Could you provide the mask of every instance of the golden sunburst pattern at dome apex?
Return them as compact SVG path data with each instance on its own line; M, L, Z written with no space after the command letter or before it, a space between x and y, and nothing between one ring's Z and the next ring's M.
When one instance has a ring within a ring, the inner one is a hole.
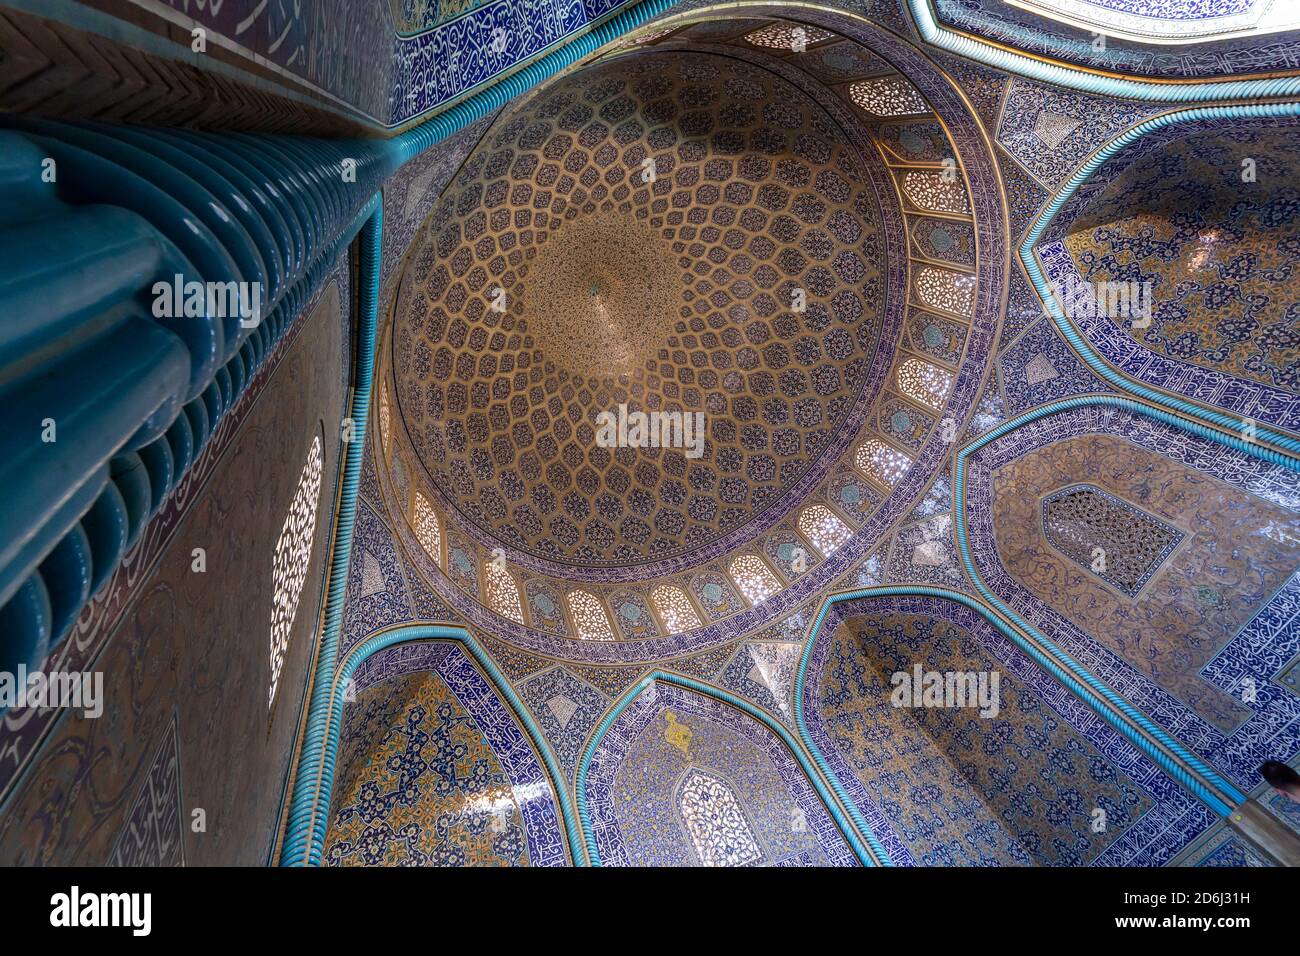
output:
M526 283L519 284L519 312L538 346L557 367L579 378L619 378L647 367L668 344L666 334L680 309L682 283L671 243L628 212L613 211L600 216L579 217L564 223L540 246Z
M398 296L393 347L397 402L412 444L431 481L465 518L502 543L544 559L598 565L630 565L693 552L770 508L795 506L781 494L821 459L834 435L858 426L849 420L878 343L886 273L875 191L863 178L862 157L818 103L785 80L755 65L705 52L636 52L582 69L551 84L492 128L438 202L408 255ZM687 459L678 449L600 447L595 438L596 415L628 408L704 414L706 441L703 457Z

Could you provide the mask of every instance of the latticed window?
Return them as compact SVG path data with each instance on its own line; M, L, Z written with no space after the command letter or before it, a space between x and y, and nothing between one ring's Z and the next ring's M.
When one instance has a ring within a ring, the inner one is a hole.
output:
M917 296L926 305L968 317L973 311L976 277L933 267L922 267L917 273L915 284Z
M772 24L747 35L745 39L752 44L761 47L795 52L799 52L816 43L829 38L834 34L812 26L783 24Z
M730 785L720 778L693 768L682 783L678 796L678 806L684 824L702 864L712 867L735 867L763 861L763 853Z
M389 453L391 434L391 411L390 411L388 390L386 384L381 387L379 410L379 417L382 457L386 460Z
M824 505L813 505L804 509L799 515L798 526L801 533L810 540L823 555L829 556L851 537L851 530L837 515Z
M909 456L877 439L868 439L858 447L855 457L856 466L870 477L891 488L903 475L912 462Z
M417 539L427 554L438 566L442 568L442 538L439 517L421 492L416 492L414 505L413 520L414 529Z
M942 408L952 387L953 378L951 373L929 362L916 358L909 358L897 368L897 386L905 395L937 411Z
M270 679L268 707L273 704L286 656L292 629L311 556L321 484L323 457L321 437L317 435L313 440L272 556L272 615L270 631Z
M850 98L861 108L874 115L885 117L907 116L928 113L930 108L918 91L906 80L898 75L854 82L849 88Z
M663 585L654 589L651 594L651 600L665 626L670 633L679 633L700 627L702 623L694 607L684 591L679 587L671 585Z
M517 584L503 561L492 559L484 563L485 590L488 606L497 613L518 623L524 623L522 609Z
M739 589L753 604L757 605L780 589L780 583L771 569L759 557L752 555L741 555L732 561L729 568L729 574Z
M965 214L970 212L965 187L955 175L947 179L942 171L934 170L910 170L903 177L902 188L905 196L918 208L932 211Z
M566 598L574 625L579 638L589 640L614 640L614 635L608 617L600 601L589 592L582 590L574 590L569 592Z

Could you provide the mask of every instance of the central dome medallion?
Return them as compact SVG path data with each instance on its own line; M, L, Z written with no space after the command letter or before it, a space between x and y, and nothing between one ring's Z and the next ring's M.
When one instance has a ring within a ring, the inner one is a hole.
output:
M627 566L686 556L770 510L799 504L784 493L829 453L834 436L858 429L859 397L879 337L885 277L876 194L863 175L862 156L824 109L799 87L759 66L708 52L634 53L596 64L548 86L491 130L433 209L404 266L393 341L398 406L408 434L434 489L490 540L556 565ZM703 413L706 442L699 458L681 448L609 447L597 439L598 415L638 412Z

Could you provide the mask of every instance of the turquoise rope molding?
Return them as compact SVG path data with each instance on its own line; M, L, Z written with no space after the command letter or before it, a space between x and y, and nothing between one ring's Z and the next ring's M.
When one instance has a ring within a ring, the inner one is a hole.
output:
M598 745L613 724L625 710L656 682L672 684L721 701L735 707L754 719L779 737L796 759L838 828L863 866L892 866L887 853L858 813L854 818L856 829L868 841L865 846L844 816L836 799L828 792L820 774L810 764L804 751L784 727L765 712L746 701L726 691L687 677L656 669L639 680L601 720L585 749L576 774L576 792L579 817L591 867L602 866L587 803L587 776ZM813 759L839 794L843 791L818 754ZM853 814L855 808L851 801L844 801L844 808Z
M1010 608L985 584L975 565L969 545L964 496L967 458L985 445L1026 424L1049 415L1087 406L1115 407L1134 412L1224 444L1263 460L1273 460L1271 452L1229 435L1219 435L1207 426L1182 420L1167 410L1150 407L1128 397L1108 396L1081 396L1054 402L1025 413L1001 425L960 449L955 458L953 496L959 552L966 572L984 600L1048 651L1051 658L1016 634L1003 630L1007 635L1075 692L1089 702L1098 712L1174 778L1221 815L1227 816L1231 809L1223 799L1207 790L1192 774L1200 776L1236 804L1246 801L1244 794L1073 659ZM1122 714L1170 753L1163 753L1117 717Z
M1300 76L1250 80L1229 80L1189 83L1160 83L1102 75L1057 63L1048 62L998 47L948 29L937 20L930 0L906 0L918 31L925 41L947 51L1005 71L1046 83L1084 92L1139 100L1178 103L1283 97L1300 94Z
M585 865L582 840L558 764L549 746L506 677L468 631L460 626L433 624L407 624L372 636L352 650L328 687L328 719L321 756L321 777L312 793L310 803L294 806L305 814L289 823L296 836L292 844L286 839L280 865L321 865L344 705L344 690L359 665L375 653L398 644L432 640L456 642L469 653L501 695L522 725L544 764L554 796L561 812L570 857L577 866Z
M1113 369L1101 359L1068 319L1043 273L1035 253L1035 247L1052 221L1088 179L1109 160L1147 134L1174 124L1222 119L1261 119L1300 116L1300 102L1246 106L1202 107L1162 115L1134 126L1102 147L1074 174L1066 185L1046 206L1026 235L1019 249L1019 256L1033 286L1060 331L1093 371L1114 386L1162 406L1194 417L1230 432L1241 431L1245 420L1155 390L1139 383ZM1256 447L1252 454L1294 470L1300 470L1300 440L1257 426L1256 435L1292 453L1287 455ZM1241 449L1245 441L1227 442ZM1217 433L1209 436L1222 442Z
M281 858L282 865L303 862L309 843L318 863L320 850L317 844L315 806L322 781L332 776L333 754L337 744L337 726L332 743L328 737L333 711L334 682L328 677L335 672L338 650L338 637L346 595L351 548L373 377L382 244L382 203L380 194L374 195L364 208L360 242L358 331L355 381L350 415L353 425L352 441L346 442L338 512L330 555L328 584L323 617L323 631L313 676L307 726L301 746ZM318 837L323 844L323 829Z

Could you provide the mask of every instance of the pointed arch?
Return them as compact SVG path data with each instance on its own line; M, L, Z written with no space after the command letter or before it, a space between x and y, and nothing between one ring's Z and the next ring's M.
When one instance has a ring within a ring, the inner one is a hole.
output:
M834 851L840 864L891 865L889 856L873 834L852 824L823 777L824 764L813 761L798 740L779 722L755 705L720 688L675 673L655 669L627 690L600 722L585 746L575 777L577 812L589 863L594 867L628 862L608 803L613 791L609 783L639 726L644 729L648 721L663 716L668 745L684 751L685 769L672 792L674 807L682 784L695 767L700 748L681 720L689 708L707 707L709 714L735 727L766 734L766 752L784 760L787 772L781 776L795 787L790 818L808 824L822 842L824 833L814 823L819 818L845 841L841 851ZM718 777L709 767L698 767L704 771Z
M758 605L781 589L780 581L768 565L758 556L751 554L742 554L732 560L728 567L728 573L737 587L753 605Z
M310 723L302 746L279 860L282 866L320 866L328 827L343 710L354 674L363 662L379 652L399 644L415 644L441 641L453 643L465 652L490 689L500 698L524 733L531 749L541 761L543 780L557 806L565 853L575 866L588 865L584 845L560 767L548 743L507 678L474 637L463 628L437 624L408 624L375 634L351 650L326 686L320 689L326 702L320 716Z
M826 505L815 504L804 508L800 513L797 522L799 532L805 536L823 556L829 556L852 537L852 532L846 523Z
M656 611L669 633L677 633L701 627L702 621L694 605L684 590L678 586L665 584L653 589L650 596Z
M490 557L483 565L484 588L487 605L494 611L502 616L521 624L525 623L519 589L514 577L503 562Z
M590 592L582 589L575 589L568 592L565 599L570 613L575 632L580 639L588 640L611 641L615 639L608 615L603 605L597 597Z

